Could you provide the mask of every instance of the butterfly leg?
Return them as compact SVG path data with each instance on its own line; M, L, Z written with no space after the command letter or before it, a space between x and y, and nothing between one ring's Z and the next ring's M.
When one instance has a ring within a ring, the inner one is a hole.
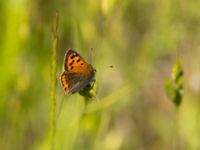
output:
M96 82L96 79L93 79L91 82L91 88L92 90Z

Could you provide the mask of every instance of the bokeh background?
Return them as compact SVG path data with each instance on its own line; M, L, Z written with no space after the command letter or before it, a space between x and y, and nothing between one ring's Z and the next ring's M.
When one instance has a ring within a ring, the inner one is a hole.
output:
M64 98L62 109L57 124L55 143L55 150L68 150L72 149L81 150L167 150L171 149L192 150L200 149L200 58L200 1L174 0L88 0L0 0L0 150L43 150L50 149L49 135L50 91L50 74L52 39L51 30L56 11L58 11L60 19L58 31L59 39L57 54L57 79L56 92L57 108ZM90 101L85 109L84 99L78 94L66 96L60 84L59 77L63 68L63 60L65 52L70 47L75 49L89 62L90 48L94 49L92 65L97 69L97 100ZM177 52L184 70L184 93L183 102L177 111L165 93L164 80L171 76L171 69L176 59ZM114 65L113 69L108 68L109 65Z

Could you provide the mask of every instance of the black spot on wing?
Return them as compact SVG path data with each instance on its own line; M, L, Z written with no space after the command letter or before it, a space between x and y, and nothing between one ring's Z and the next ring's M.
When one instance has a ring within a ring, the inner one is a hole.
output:
M69 62L69 64L71 67L74 62L74 59L70 64Z
M76 62L78 62L76 63L80 62L80 57Z
M71 70L75 67L71 66L70 70Z
M77 56L76 54L72 54L72 56L70 58L72 59Z

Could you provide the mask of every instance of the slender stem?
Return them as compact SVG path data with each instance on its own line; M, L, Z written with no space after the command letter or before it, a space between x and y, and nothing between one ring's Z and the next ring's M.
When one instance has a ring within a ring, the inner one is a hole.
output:
M176 150L177 150L181 148L181 144L179 132L179 121L178 117L179 113L179 108L177 107L176 106L175 115L173 126L173 133L174 131L173 138L173 148L171 149Z
M199 120L200 112L200 105L198 102L198 106L197 109L198 107L196 118L197 118L196 121L196 126L198 127L200 124L200 118ZM200 133L199 135L200 131L200 128L197 128L198 136L197 136L199 140L200 138ZM197 98L198 99L200 99L200 89L198 89ZM197 149L200 149L200 142L198 142ZM200 70L200 65L198 65L198 74L200 71L199 68ZM200 84L199 86L200 82L199 84L198 82L198 87L200 87Z
M53 39L52 43L51 60L51 75L50 96L50 140L51 150L54 150L55 148L55 142L56 124L56 92L56 66L57 58L56 54L57 50L58 40L57 31L59 19L58 13L56 13L55 21L52 28L52 33Z

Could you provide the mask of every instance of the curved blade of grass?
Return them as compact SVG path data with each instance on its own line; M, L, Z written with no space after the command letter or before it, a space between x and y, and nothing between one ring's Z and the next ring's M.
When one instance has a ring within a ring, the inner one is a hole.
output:
M114 104L115 103L119 102L117 101L124 99L122 98L127 96L125 95L128 95L131 91L131 86L127 85L113 92L108 96L104 98L99 101L97 102L99 103L93 103L89 105L88 106L85 113L90 113L100 110L104 109Z

